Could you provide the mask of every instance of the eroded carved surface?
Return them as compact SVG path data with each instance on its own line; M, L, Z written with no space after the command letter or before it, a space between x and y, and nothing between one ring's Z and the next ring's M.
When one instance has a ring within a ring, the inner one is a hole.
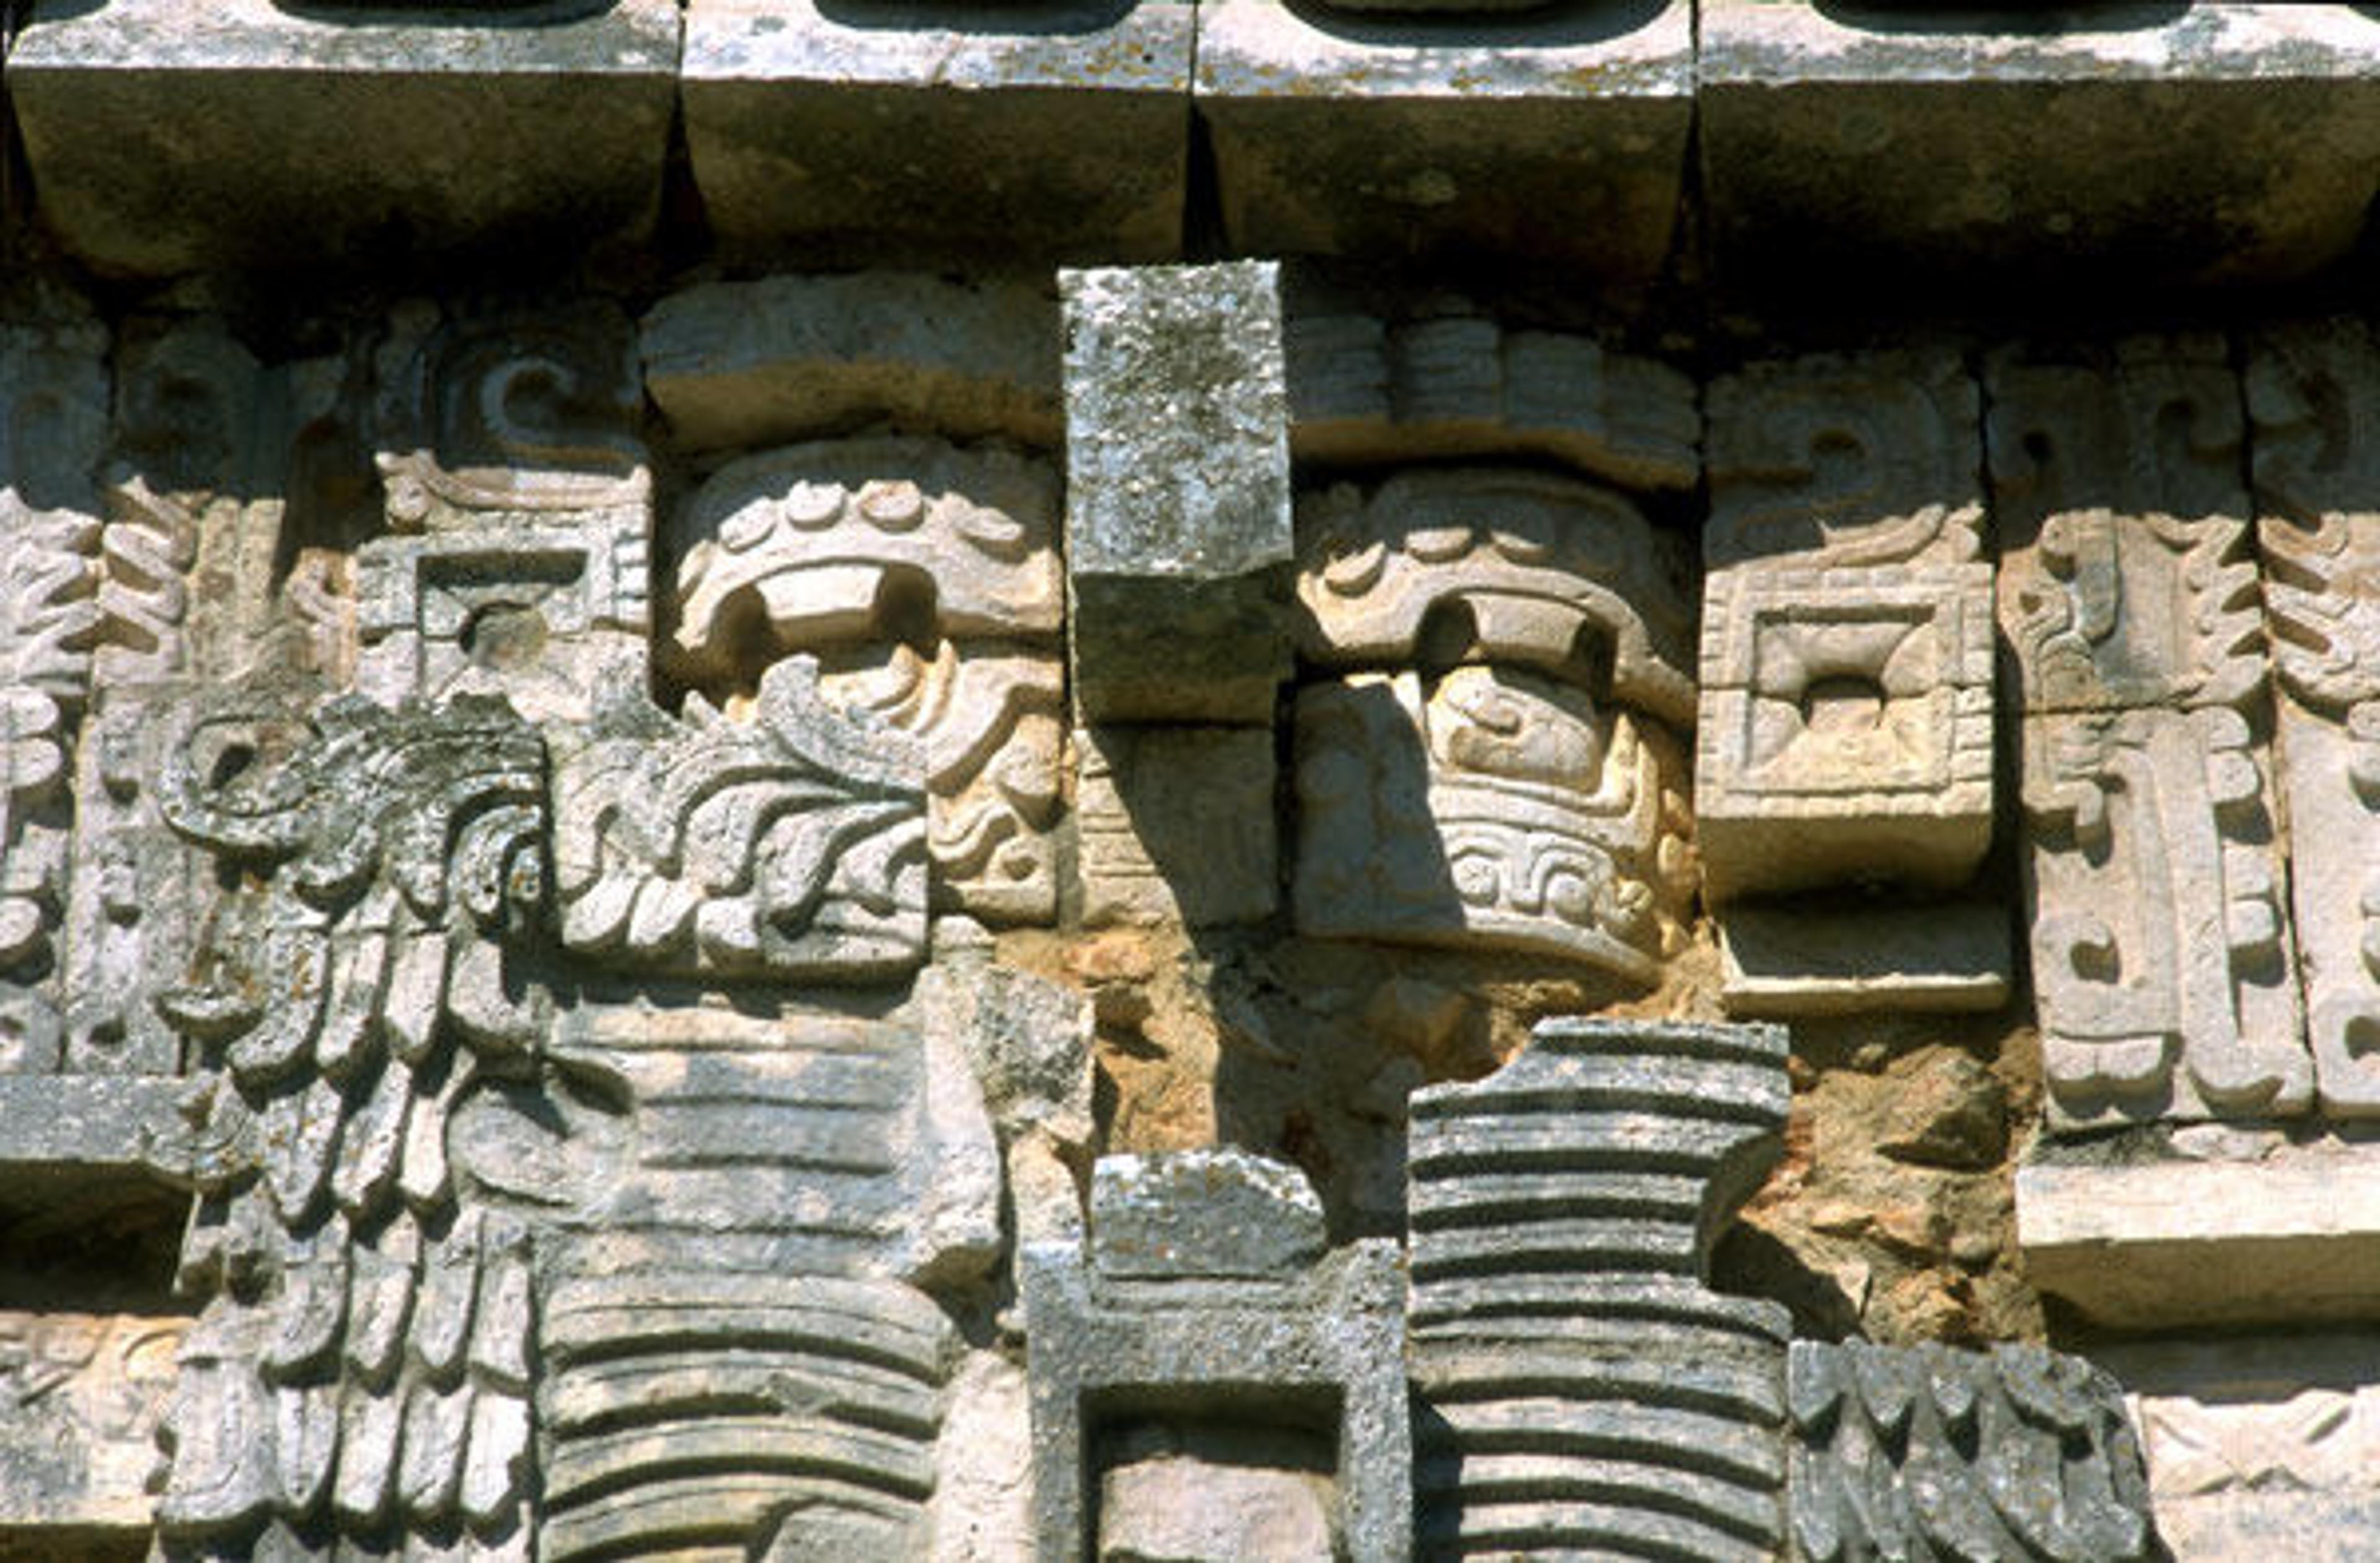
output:
M1799 1341L1791 1353L1793 1529L1799 1555L1818 1563L1865 1557L2029 1557L2071 1563L2112 1563L2161 1557L2148 1512L2148 1473L2118 1384L2085 1360L2026 1345L1988 1352Z
M2380 1026L2380 881L2366 867L2380 810L2380 483L2367 451L2380 426L2380 348L2362 321L2344 321L2259 336L2249 358L2248 401L2255 439L2255 485L2265 615L2274 662L2277 733L2292 837L2291 893L2319 1100L2326 1113L2361 1117L2380 1113L2380 1067L2373 1060Z
M0 1312L0 1533L35 1533L46 1530L140 1533L151 1523L147 1479L155 1462L154 1431L174 1380L176 1356L188 1321L176 1316Z
M158 783L161 812L175 830L251 876L198 953L191 982L159 1001L199 1058L186 1110L197 1130L194 1212L182 1246L180 1285L204 1301L161 1435L172 1460L157 1522L169 1555L220 1556L411 1535L439 1545L467 1534L499 1556L529 1552L531 1306L528 1231L515 1215L480 1201L448 1157L448 1116L478 1087L528 1067L542 1024L505 951L543 900L543 752L536 733L494 702L383 710L350 698L302 719L277 702L236 693L193 703Z
M926 754L917 740L873 719L842 713L822 697L815 660L802 656L771 664L748 709L733 717L695 699L680 721L637 700L613 707L556 760L554 858L563 943L572 951L674 972L855 980L912 970L925 956L927 891Z
M1054 831L1059 807L1063 673L1057 648L1063 610L1054 474L1048 464L997 448L970 450L930 440L884 438L793 447L729 464L696 495L677 530L672 674L732 709L772 659L801 651L821 658L825 698L914 737L926 749L929 852L936 904L1005 922L1051 921L1058 893Z
M2313 1096L2272 803L2263 621L2239 466L2240 402L2219 340L2130 341L2100 361L2046 364L2003 357L1993 366L1990 456L2006 541L1999 585L2001 625L2015 652L2023 701L2021 739L2034 972L2053 1107L2067 1120L2301 1112Z

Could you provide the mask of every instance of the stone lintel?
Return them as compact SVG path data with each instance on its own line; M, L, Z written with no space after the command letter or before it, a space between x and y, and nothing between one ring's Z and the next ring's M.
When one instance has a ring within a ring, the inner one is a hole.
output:
M1200 6L1197 103L1212 137L1227 238L1241 252L1498 257L1565 261L1618 283L1649 281L1669 251L1679 207L1694 101L1693 7L1682 0L1567 6L1512 17L1467 14L1460 20L1354 16L1329 6L1292 6L1274 0L1221 0Z
M280 271L318 261L369 271L429 257L507 260L522 251L562 257L594 242L639 237L657 217L678 60L679 14L674 0L621 0L601 6L552 4L472 15L443 8L415 18L382 9L348 18L260 0L111 0L103 6L44 0L8 55L6 78L42 217L69 251L105 274L164 275L216 268Z
M2107 1328L2135 1329L2371 1319L2380 1306L2380 1145L2325 1143L2269 1147L2263 1156L2192 1159L2168 1154L2090 1164L2034 1162L2016 1174L2018 1240L2029 1280Z
M686 130L694 176L715 235L731 252L793 250L839 258L990 253L1070 260L1163 259L1179 251L1188 158L1193 6L1172 0L1120 5L1094 0L1048 0L1018 6L934 5L849 7L803 0L697 0L688 7L684 74Z
M1991 1012L2007 1002L2010 988L2010 909L1994 903L1955 903L1935 905L1829 906L1822 903L1798 902L1785 905L1735 904L1721 915L1722 996L1730 1016L1783 1019L1819 1015L1912 1012Z
M1699 12L1701 143L1718 269L1733 286L1803 285L1815 275L1888 282L1918 272L1997 285L2240 282L2301 276L2348 253L2380 180L2380 81L2372 75L2380 22L2352 7L2265 4L2028 7L2040 25L1965 24L1894 6L1840 7L1757 0L1706 0ZM1780 254L1800 263L1776 272Z

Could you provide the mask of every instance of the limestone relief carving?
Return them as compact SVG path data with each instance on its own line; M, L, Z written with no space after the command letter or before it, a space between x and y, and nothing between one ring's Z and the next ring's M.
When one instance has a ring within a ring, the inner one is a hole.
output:
M2363 867L2380 799L2380 595L2372 585L2380 563L2380 503L2362 448L2375 428L2373 398L2380 390L2380 351L2362 321L2337 321L2259 337L2248 363L2248 404L2255 435L2254 470L2265 612L2274 661L2277 736L2293 842L2291 890L2318 1095L2325 1112L2342 1117L2380 1113L2380 1067L2373 1060L2380 1036L2380 879Z
M1993 817L1993 662L1989 564L1977 559L1985 528L1978 387L1953 352L1901 350L1757 363L1714 383L1710 397L1712 514L1704 530L1706 576L1696 781L1698 836L1708 893L1716 900L1842 884L1891 882L1940 891L1964 882L1989 847Z
M599 1005L573 1012L554 1046L564 1067L612 1082L611 1096L631 1105L616 1152L573 1186L594 1191L555 1218L538 1343L549 1383L540 1403L549 1439L540 1556L556 1558L663 1555L690 1545L729 1545L752 1556L917 1557L925 1545L945 1387L959 1351L951 1322L923 1289L971 1281L1000 1257L1000 1159L990 1120L956 1036L913 1007L883 1018L792 1010L759 1015L713 1007Z
M554 857L563 944L582 954L622 956L648 967L687 973L851 979L899 975L924 959L927 907L926 749L911 736L868 717L845 714L825 698L815 660L798 656L771 665L747 709L733 718L695 698L685 720L669 718L639 698L613 707L556 757Z
M1408 463L1425 457L1540 454L1562 459L1582 472L1625 484L1661 489L1689 488L1697 477L1699 428L1693 381L1666 363L1609 350L1592 335L1509 329L1491 318L1465 311L1396 322L1360 313L1293 312L1283 322L1293 454L1303 460Z
M1412 473L1366 497L1348 488L1313 498L1300 518L1307 654L1327 665L1420 662L1426 672L1355 673L1300 689L1295 707L1300 846L1294 890L1298 926L1306 933L1508 946L1567 954L1639 979L1649 979L1693 891L1682 751L1665 724L1689 722L1693 684L1682 666L1684 612L1651 531L1621 499L1577 481L1509 470Z
M2147 1471L2117 1384L2085 1361L2031 1347L2006 1348L1988 1353L1800 1341L1792 1347L1791 1379L1794 1538L1801 1556L1816 1561L1869 1557L2026 1556L2071 1563L2110 1563L2161 1556L2147 1517Z
M2260 1115L2302 1111L2313 1097L2271 789L2263 619L2240 473L2240 406L2220 342L2129 342L2095 366L1997 360L1988 446L2006 537L1999 580L2000 623L2014 652L2022 697L2021 744L2035 981L2054 1108L2068 1118Z
M737 694L775 658L800 651L819 658L825 698L914 738L926 751L929 851L935 904L1002 922L1049 922L1056 914L1055 829L1062 730L1062 667L1057 651L1064 594L1055 547L1057 487L1048 464L998 448L969 450L933 440L887 438L794 447L729 464L693 500L679 533L671 672L734 710Z
M358 685L384 703L501 693L532 719L586 721L604 693L644 686L650 663L651 486L646 454L634 427L640 406L631 336L625 319L603 309L447 321L428 305L399 309L377 357L374 439L391 535L366 542L357 556L362 642Z
M199 1059L187 1109L198 1132L194 1211L182 1247L180 1284L204 1301L161 1435L172 1460L157 1521L169 1555L228 1556L411 1536L526 1557L529 1546L531 1304L528 1230L515 1216L477 1200L448 1157L448 1117L481 1081L529 1069L542 1024L505 946L532 921L544 895L543 749L534 732L494 702L385 710L348 698L299 720L279 702L235 695L194 703L158 784L162 813L176 831L252 876L197 952L194 981L160 1000Z
M1524 1054L1486 1080L1416 1091L1409 1143L1410 1363L1416 1399L1429 1410L1416 1450L1415 1496L1427 1553L1547 1556L1652 1545L1680 1557L1751 1559L1775 1557L1784 1538L1782 1418L1787 1322L1775 1304L1720 1295L1704 1283L1713 1230L1765 1173L1784 1121L1786 1036L1780 1029L1562 1020L1541 1023Z

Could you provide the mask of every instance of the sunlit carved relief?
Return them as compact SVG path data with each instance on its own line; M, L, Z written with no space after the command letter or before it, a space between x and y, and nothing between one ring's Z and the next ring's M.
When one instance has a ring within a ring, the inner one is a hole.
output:
M638 703L611 709L586 734L557 735L555 862L563 941L571 950L673 972L854 980L903 974L925 959L928 869L924 747L910 733L838 709L820 692L817 664L806 656L771 664L747 709L730 718L696 698L682 720Z
M86 704L96 617L92 557L100 535L93 478L105 433L104 331L79 312L0 330L0 1072L54 1069L60 1063L56 990L59 932L67 886L71 753L75 725Z
M576 1207L557 1211L539 1336L548 1436L540 1556L555 1559L661 1555L698 1543L735 1548L736 1555L895 1559L922 1556L946 1378L959 1345L950 1321L922 1288L978 1278L1000 1254L999 1154L982 1100L956 1039L911 1007L876 1015L677 1005L586 1005L565 1021L552 1048L557 1060L626 1107L614 1148L600 1167L540 1156L535 1120L464 1124L465 1141L530 1149L502 1156L525 1184L565 1187Z
M443 322L432 310L402 309L378 356L377 456L390 535L358 551L364 648L358 685L382 702L498 693L532 719L584 721L606 696L642 691L648 679L651 481L635 424L641 410L630 333L614 310Z
M233 694L193 701L158 786L172 828L247 877L198 950L190 981L161 1002L199 1056L187 1109L196 1131L195 1206L182 1248L180 1284L206 1303L184 1347L182 1380L162 1432L171 1466L157 1521L168 1556L225 1556L404 1536L526 1557L531 1483L529 1261L525 1226L473 1194L473 1180L449 1159L448 1118L485 1080L528 1072L544 1028L536 999L504 949L534 918L544 895L542 749L535 733L494 702L384 711L357 699L333 703L303 721L279 704Z
M2019 671L2035 987L2053 1107L2061 1118L2256 1115L2303 1110L2312 1093L2271 794L2263 617L2248 539L2237 388L2219 341L2138 342L2088 368L2004 360L1994 367L1989 445L2006 540L1999 577L1999 619Z
M1990 842L1993 817L1991 567L1977 560L1984 517L1977 386L1953 352L1825 357L1756 364L1713 384L1710 399L1712 514L1705 530L1706 581L1696 782L1697 839L1713 898L1854 882L1952 887L1968 878Z
M1057 648L1064 593L1054 546L1056 477L1045 463L998 449L971 450L924 439L877 439L792 447L729 464L694 497L680 529L669 670L701 699L740 720L760 670L795 652L816 658L827 701L914 738L924 754L935 904L1003 922L1048 921L1055 913L1054 830L1062 729L1062 670Z
M1520 471L1486 469L1407 474L1366 496L1348 487L1307 498L1298 519L1306 657L1326 666L1420 667L1420 672L1355 673L1300 689L1296 703L1297 925L1305 933L1514 948L1564 954L1646 981L1676 938L1694 888L1683 756L1673 730L1691 725L1694 692L1684 667L1689 617L1673 576L1674 553L1623 499L1584 482Z
M2276 675L2277 745L2282 758L2293 848L2290 882L2318 1095L2325 1112L2352 1116L2380 1114L2380 871L2374 868L2380 816L2380 476L2367 450L2380 425L2380 350L2363 321L2332 321L2256 338L2248 370L2265 613Z

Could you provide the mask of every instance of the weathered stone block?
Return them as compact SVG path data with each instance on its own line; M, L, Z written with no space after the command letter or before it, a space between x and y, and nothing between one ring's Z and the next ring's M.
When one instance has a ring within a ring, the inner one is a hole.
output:
M114 0L102 10L68 3L45 3L8 55L6 77L44 221L72 252L103 273L145 274L331 262L372 270L432 256L504 260L518 250L561 256L596 241L639 236L657 214L675 87L679 16L671 0L636 0L482 18L448 9L413 18L379 11L351 18L254 0L224 0L197 10L179 0Z
M1190 5L1155 0L1117 7L1067 0L1021 10L945 2L882 17L809 0L694 0L686 18L683 86L687 149L711 227L730 251L783 249L838 258L997 253L1073 260L1164 259L1179 251L1188 161L1193 15Z
M2223 1337L2216 1339L2118 1342L2095 1348L2094 1357L2121 1382L2139 1424L2158 1532L2176 1557L2220 1559L2353 1555L2380 1526L2380 1339L2367 1330Z
M2148 1472L2118 1383L2090 1361L2029 1345L1964 1352L1936 1345L1900 1347L1803 1340L1791 1347L1790 1373L1794 1448L1791 1486L1795 1557L1817 1563L1876 1557L2026 1557L2063 1563L2142 1563L2167 1557L2152 1522Z
M2045 1292L2063 1299L2097 1325L2127 1331L2365 1319L2380 1276L2380 1201L2371 1194L2375 1159L2369 1146L2328 1139L2290 1146L2277 1132L2205 1128L2173 1132L2211 1137L2204 1146L2187 1140L2130 1156L2090 1156L2088 1143L2053 1155L2039 1152L2016 1175L2017 1234L2028 1278Z
M1988 848L1993 828L1994 649L1990 566L1978 563L1921 566L1735 567L1713 574L1706 585L1701 712L1696 733L1695 818L1706 892L1715 900L1847 882L1888 882L1946 888L1964 882Z
M1263 0L1224 0L1200 7L1197 103L1213 142L1227 240L1241 252L1522 257L1560 260L1612 281L1641 282L1657 273L1670 249L1678 213L1694 92L1692 7L1682 0L1645 0L1573 14L1414 18L1331 15Z
M2380 21L2338 7L2198 3L2147 11L2082 6L2028 8L2023 25L1952 19L1907 25L1901 6L1840 7L1764 0L1706 0L1699 29L1701 146L1717 260L1730 285L1805 288L1815 271L1862 285L1917 275L2000 285L2217 282L2301 276L2345 255L2361 232L2380 147L2380 101L2369 67L2380 46Z
M749 282L707 283L670 295L644 316L639 335L645 383L678 445L696 450L726 449L845 433L883 418L959 439L1002 435L1035 446L1055 448L1062 439L1059 314L1047 292L1019 283L953 280L913 273L877 272L844 275L778 275Z
M1411 1554L1413 1519L1411 1436L1402 1347L1404 1317L1396 1243L1376 1240L1321 1254L1318 1207L1297 1171L1227 1152L1194 1154L1184 1162L1150 1158L1121 1176L1095 1170L1091 1238L1054 1236L1022 1247L1017 1268L1026 1315L1035 1443L1035 1496L1038 1556L1053 1563L1084 1556L1094 1527L1088 1502L1102 1463L1131 1472L1131 1461L1108 1460L1118 1435L1137 1420L1220 1430L1250 1429L1256 1449L1288 1429L1314 1435L1326 1451L1330 1514L1319 1517L1352 1558L1402 1558ZM1216 1231L1207 1185L1220 1179L1227 1210L1245 1217L1268 1205L1292 1218L1293 1242L1250 1230L1206 1264L1201 1235ZM1207 1507L1248 1481L1278 1493L1261 1458L1163 1472ZM1144 1468L1104 1494L1148 1519L1133 1490L1153 1475ZM1097 1229L1104 1208L1128 1230L1104 1236Z
M1219 265L1061 273L1065 316L1068 442L1066 546L1074 692L1078 715L1089 721L1173 721L1268 723L1290 661L1283 603L1293 550L1279 269L1270 263L1236 262Z
M1274 740L1269 728L1105 726L1075 730L1078 777L1075 803L1084 917L1092 923L1178 921L1192 927L1260 920L1271 915L1279 902Z
M1748 1562L1778 1555L1784 1538L1786 1319L1777 1303L1721 1295L1704 1283L1709 1242L1775 1157L1785 1116L1787 1038L1781 1028L1558 1019L1540 1023L1521 1056L1485 1080L1415 1091L1408 1148L1410 1375L1422 1412L1417 1418L1417 1539L1428 1553L1567 1554L1657 1546L1674 1555Z
M1094 1168L1090 1195L1091 1258L1103 1274L1133 1277L1270 1276L1293 1274L1321 1260L1328 1247L1322 1207L1305 1176L1294 1169L1232 1146L1151 1156L1103 1156Z
M1992 1012L2005 1004L2011 990L2010 910L2002 904L1983 903L1848 908L1801 900L1779 905L1739 904L1730 908L1720 928L1722 997L1730 1016L1779 1019L1818 1015L1915 1012Z
M139 1555L152 1526L147 1480L155 1461L155 1425L175 1381L176 1358L188 1321L183 1317L0 1312L0 1547L29 1557Z

